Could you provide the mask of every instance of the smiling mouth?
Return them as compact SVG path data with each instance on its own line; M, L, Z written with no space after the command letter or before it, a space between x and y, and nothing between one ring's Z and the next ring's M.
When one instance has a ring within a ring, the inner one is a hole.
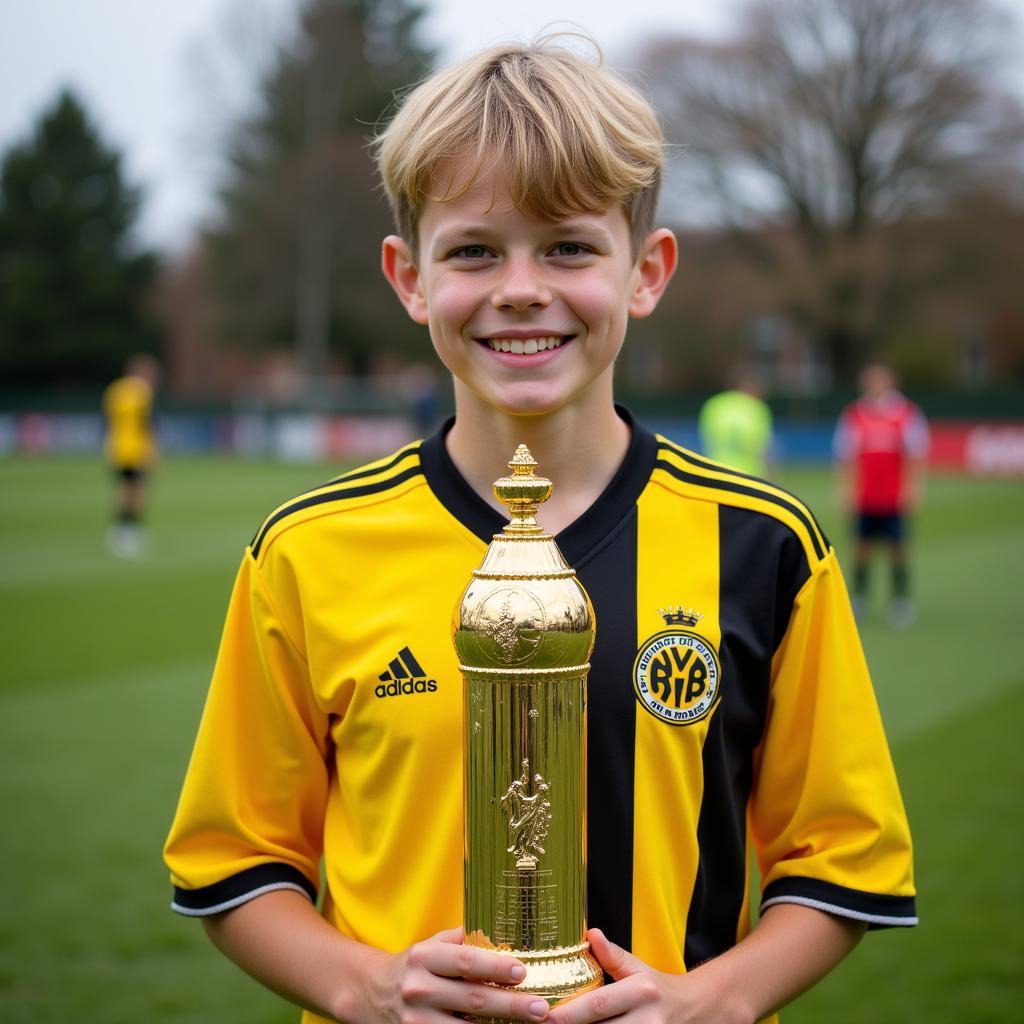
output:
M487 338L479 339L481 343L490 347L493 351L524 355L530 355L557 348L573 339L575 335L559 335L521 339L517 338Z

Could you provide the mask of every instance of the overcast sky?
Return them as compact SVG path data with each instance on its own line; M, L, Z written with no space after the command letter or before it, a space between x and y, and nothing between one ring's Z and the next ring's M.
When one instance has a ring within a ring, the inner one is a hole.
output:
M240 34L250 34L249 50L271 34L273 22L287 16L299 0L294 0L193 0L149 4L140 0L24 0L8 4L0 32L0 152L26 135L39 112L51 103L62 83L70 85L82 96L107 142L123 152L128 180L144 187L146 198L140 230L151 245L179 247L206 207L217 148L211 130L223 112L239 102L239 82L245 77L237 66L232 77L224 24L231 11L246 11ZM590 32L612 57L641 36L666 31L714 34L727 29L732 0L644 0L640 3L602 0L517 0L491 4L479 0L425 0L431 12L425 24L429 42L440 49L445 59L455 59L489 44L511 38L527 40L554 19L572 22ZM1002 0L1018 14L1018 24L1024 23L1024 0ZM241 62L245 47L237 45L233 58Z

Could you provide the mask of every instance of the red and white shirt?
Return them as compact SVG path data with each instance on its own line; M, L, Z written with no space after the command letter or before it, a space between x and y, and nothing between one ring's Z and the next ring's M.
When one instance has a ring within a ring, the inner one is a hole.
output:
M902 512L906 499L905 482L907 460L926 457L929 446L929 434L925 417L918 406L896 391L890 391L878 398L862 398L846 407L839 420L833 442L834 455L839 459L853 461L856 475L856 507L859 512L871 514L897 514Z

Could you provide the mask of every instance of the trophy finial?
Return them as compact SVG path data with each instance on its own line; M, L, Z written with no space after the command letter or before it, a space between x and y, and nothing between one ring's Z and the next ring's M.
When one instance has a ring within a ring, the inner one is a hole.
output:
M534 471L538 464L525 444L520 444L508 465L512 475L496 480L493 485L494 494L509 510L511 521L504 529L504 533L541 535L544 531L537 523L535 517L539 506L550 497L554 486L549 479L536 475Z
M530 452L526 445L521 443L507 466L513 471L514 476L524 476L531 475L533 470L538 464Z

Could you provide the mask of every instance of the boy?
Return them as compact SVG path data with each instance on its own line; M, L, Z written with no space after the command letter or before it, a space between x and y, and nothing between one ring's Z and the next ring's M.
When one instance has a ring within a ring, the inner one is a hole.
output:
M860 616L867 608L869 562L875 543L880 542L887 548L891 572L891 597L888 620L896 628L911 626L916 613L909 589L909 575L905 544L906 518L920 503L925 460L929 445L929 430L920 408L898 392L895 372L882 362L866 365L860 375L861 397L842 411L832 444L840 470L841 499L852 520L856 541L852 604Z
M110 552L119 557L133 558L143 554L142 514L144 510L147 477L157 453L152 424L153 393L159 379L159 365L152 355L136 354L127 362L123 376L111 383L104 392L102 403L107 427L106 454L116 477L116 501L115 520L108 530L107 541Z
M582 1024L611 1017L750 1022L764 1017L820 977L854 945L866 924L913 924L909 835L835 556L802 505L780 490L710 464L645 431L612 402L612 373L629 317L650 315L676 267L676 240L653 223L664 141L647 102L602 68L544 43L489 51L432 77L412 92L378 142L378 161L400 228L383 243L383 270L413 320L425 325L454 382L457 416L436 435L282 506L264 522L243 559L203 721L167 850L180 912L203 917L213 941L247 971L308 1010L306 1020L441 1022L459 1013ZM519 442L525 442L557 486L541 517L590 593L599 626L589 683L588 899L592 949L615 983L557 1009L484 983L522 977L514 959L460 945L462 867L461 682L449 634L452 607L503 521L489 490ZM671 724L633 695L637 657L669 621L699 630L703 650L720 664L720 696L684 725ZM751 932L746 903L748 839L757 852L765 884L762 919ZM380 680L400 677L425 683L393 696ZM320 914L315 910L321 855L326 879Z

